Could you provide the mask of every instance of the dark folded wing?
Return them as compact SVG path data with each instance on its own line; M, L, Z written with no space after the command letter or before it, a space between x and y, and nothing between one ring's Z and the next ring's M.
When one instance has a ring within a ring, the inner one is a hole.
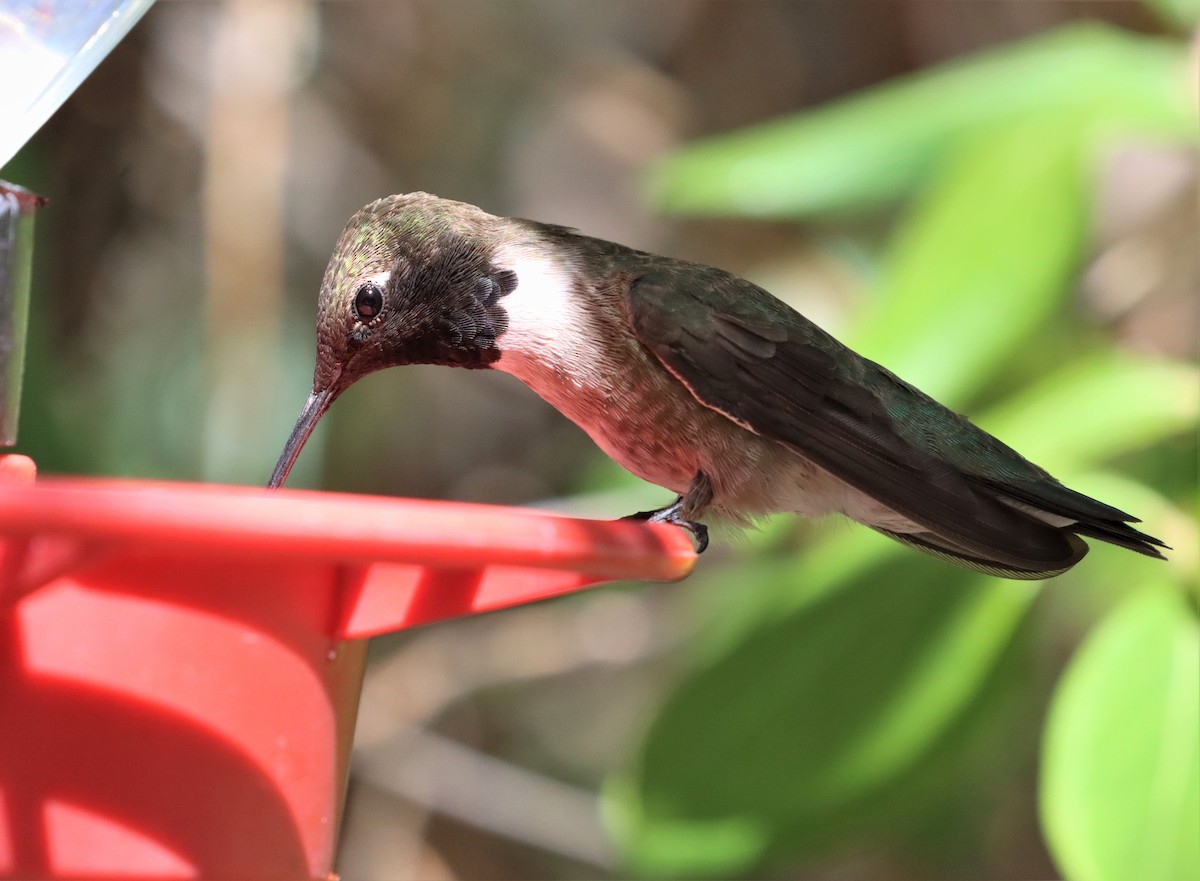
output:
M703 403L757 434L778 441L926 530L913 544L1007 574L1045 575L1069 567L1087 552L1084 542L1002 502L945 453L946 431L965 458L1012 451L874 363L857 355L763 290L730 274L676 263L669 271L649 271L635 280L630 291L630 319L640 342ZM1045 474L1017 457L1034 477Z

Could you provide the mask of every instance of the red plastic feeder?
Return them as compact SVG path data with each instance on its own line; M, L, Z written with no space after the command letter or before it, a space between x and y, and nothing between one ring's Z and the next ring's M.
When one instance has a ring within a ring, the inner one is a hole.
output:
M33 462L17 455L0 460L0 877L314 879L330 877L366 644L364 636L525 603L615 579L678 580L689 574L695 559L689 536L674 527L580 520L507 508L305 492L130 481L34 477Z

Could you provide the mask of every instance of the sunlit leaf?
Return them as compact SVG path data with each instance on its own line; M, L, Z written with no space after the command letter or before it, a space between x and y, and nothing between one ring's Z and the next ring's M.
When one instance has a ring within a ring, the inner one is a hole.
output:
M1200 25L1200 0L1144 0L1147 6L1155 10L1164 20L1177 26L1182 30L1189 31Z
M1103 129L1121 129L1194 139L1195 115L1180 47L1092 25L1071 27L896 81L814 111L691 145L668 159L656 170L651 185L655 201L667 210L687 213L798 217L874 205L896 198L921 180L959 137L999 123L1006 124L1032 114L1088 115Z
M1023 616L1037 587L1024 583L998 583L974 577L944 580L919 580L927 561L907 558L891 574L824 597L791 614L762 622L723 657L688 680L669 700L648 735L635 771L611 789L610 816L634 867L647 874L712 875L747 868L772 853L800 854L822 847L855 812L864 796L889 784L921 758L980 690Z
M1043 120L980 135L956 152L895 233L882 269L881 289L852 340L857 349L949 405L955 405L997 369L1004 359L1018 357L1021 342L1045 320L1065 295L1079 259L1084 228L1083 179L1076 145L1077 131L1063 120Z
M1200 413L1200 372L1192 365L1134 358L1119 352L1105 351L1094 353L1045 377L1042 381L986 414L980 422L1050 471L1087 465L1155 443L1194 426Z
M1120 607L1088 639L1073 660L1057 692L1045 736L1041 790L1042 817L1052 852L1069 881L1127 881L1133 879L1192 881L1200 876L1200 624L1176 591L1144 588Z

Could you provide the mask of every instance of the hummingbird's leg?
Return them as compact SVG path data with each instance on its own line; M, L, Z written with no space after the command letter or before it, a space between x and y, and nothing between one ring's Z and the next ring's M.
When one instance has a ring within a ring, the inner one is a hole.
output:
M621 519L643 520L654 523L667 523L687 529L692 535L697 545L696 553L703 553L709 542L707 527L703 524L688 518L697 514L708 506L712 499L713 491L708 478L703 472L697 472L686 492L676 498L673 503L661 509L633 514Z

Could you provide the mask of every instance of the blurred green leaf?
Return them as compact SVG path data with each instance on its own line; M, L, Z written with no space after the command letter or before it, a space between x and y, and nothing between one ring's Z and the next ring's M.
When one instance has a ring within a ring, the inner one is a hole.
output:
M956 151L909 216L898 226L883 267L881 289L854 338L855 348L952 407L980 385L1054 309L1066 293L1082 244L1085 209L1075 119L1041 119L980 134Z
M1200 24L1200 0L1145 0L1146 5L1153 9L1166 21L1188 32Z
M650 181L654 200L669 212L797 217L871 206L897 198L928 174L955 140L980 128L1010 123L1027 115L1088 115L1106 132L1115 128L1195 139L1195 116L1181 47L1091 24L1071 27L886 84L855 97L804 114L690 145L660 164Z
M991 410L980 422L1047 470L1075 468L1150 445L1194 426L1200 413L1200 373L1194 365L1137 359L1120 352L1100 351L1051 374L1040 383Z
M921 572L927 561L908 558L891 577L860 582L851 590L831 594L792 614L763 622L721 659L689 679L666 704L646 739L636 771L611 789L610 818L634 867L647 874L718 875L746 868L778 850L793 856L823 847L860 810L863 797L888 784L919 760L980 690L1037 590L1026 582L1001 584L976 577L944 580L918 580L898 573Z
M1073 660L1057 692L1045 736L1041 794L1042 814L1050 848L1070 881L1127 881L1133 879L1192 881L1200 876L1200 625L1177 593L1165 588L1143 590L1123 603L1088 639Z

